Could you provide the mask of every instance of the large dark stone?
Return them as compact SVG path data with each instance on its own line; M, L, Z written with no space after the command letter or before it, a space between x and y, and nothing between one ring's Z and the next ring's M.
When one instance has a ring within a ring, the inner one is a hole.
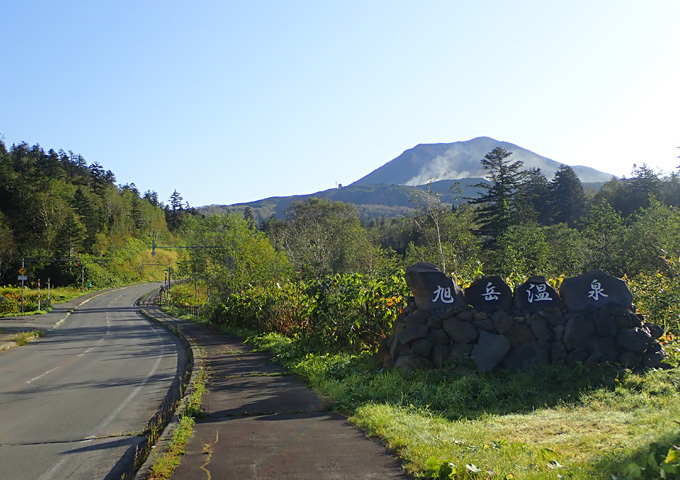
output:
M585 360L584 365L590 368L592 368L603 363L606 359L605 360L605 355L601 352L597 351L595 352L594 352Z
M479 311L488 311L509 310L512 304L512 292L509 286L503 280L500 276L485 277L476 281L465 290L465 301Z
M394 337L393 336L392 342L390 348L390 356L392 359L396 359L407 347L408 346L400 342L398 338Z
M410 346L412 354L421 356L425 357L429 357L433 344L433 343L424 338L413 341Z
M611 303L628 308L632 308L632 294L623 280L614 277L600 270L594 270L579 276L565 279L560 286L559 294L563 301L570 310L575 311L583 310L590 306L601 307Z
M505 334L510 331L515 324L515 318L508 315L499 316L493 320L494 329L501 334Z
M535 336L538 341L548 341L552 340L553 334L545 319L541 315L535 314L527 319L527 323L531 329Z
M604 359L609 362L614 363L617 361L618 356L617 345L613 338L607 337L596 337L590 341L586 349L590 353L600 352L604 355Z
M589 342L594 337L596 329L594 323L588 321L582 318L577 317L569 320L566 325L563 336L563 341L567 350L573 350L583 346Z
M406 268L405 279L407 284L414 296L417 307L424 310L433 310L443 308L450 308L455 306L464 307L466 304L461 290L457 283L437 268L434 264L428 263L417 263Z
M484 330L485 331L493 331L494 327L493 321L489 318L473 322L473 324L478 331Z
M450 343L450 339L446 332L442 329L434 329L429 331L427 335L427 339L434 344L446 345L446 344Z
M571 365L580 362L585 362L591 355L583 348L580 347L575 349L568 355L567 360L567 364Z
M558 342L554 342L550 347L550 363L554 365L562 365L566 362L568 355L563 343L560 341Z
M520 285L515 289L514 296L514 306L521 311L528 312L535 312L547 310L557 309L561 307L561 301L559 296L555 289L551 287L543 276L534 276L529 278L526 282Z
M509 350L511 345L509 339L502 335L496 335L485 331L481 331L479 337L479 342L473 347L471 356L477 369L482 372L489 372L495 369Z
M459 321L455 317L450 319L444 320L443 325L444 330L455 343L471 343L477 338L478 334L477 330L471 323Z
M630 329L621 330L616 337L616 343L625 349L630 351L638 355L642 355L647 350L648 344L653 340L647 331L639 328L632 328Z
M504 335L510 340L512 349L515 349L524 344L535 341L536 338L531 329L526 323L515 322L514 326Z
M618 323L616 319L610 315L599 315L595 321L596 329L598 335L608 337L615 337L618 332Z
M663 351L659 351L655 352L649 352L645 354L642 358L642 366L648 368L657 368L662 363L666 356Z
M426 337L428 332L428 326L425 324L414 324L416 325L406 326L402 329L397 337L402 344L406 344L412 341L417 339Z
M618 362L622 365L627 368L635 368L639 366L642 360L640 356L631 351L627 351L619 355Z
M660 338L664 333L664 329L660 326L657 324L649 322L644 322L643 327L650 335L655 340Z
M541 363L547 363L549 360L549 344L542 342L529 342L523 344L506 356L501 365L504 368L510 370L517 370L525 368Z

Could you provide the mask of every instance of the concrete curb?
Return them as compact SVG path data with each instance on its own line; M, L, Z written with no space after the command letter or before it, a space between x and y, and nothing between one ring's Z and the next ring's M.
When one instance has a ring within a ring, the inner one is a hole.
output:
M174 412L167 422L160 436L154 445L150 448L146 459L136 473L135 480L146 480L151 472L151 468L157 456L166 453L175 431L185 410L190 397L194 390L203 362L201 352L196 343L184 334L181 325L182 321L163 312L156 307L152 307L152 310L142 309L141 313L150 321L165 328L178 338L189 353L188 357L187 368L188 381L180 379L180 397L175 404ZM170 325L161 319L165 317L175 319L179 326Z

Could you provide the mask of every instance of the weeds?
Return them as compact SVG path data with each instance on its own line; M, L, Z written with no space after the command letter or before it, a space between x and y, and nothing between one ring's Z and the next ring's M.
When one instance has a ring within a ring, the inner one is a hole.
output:
M680 419L680 373L676 369L641 372L637 373L608 366L588 370L581 365L567 367L541 366L525 371L461 376L445 371L417 371L406 376L397 370L376 369L372 366L370 354L312 354L295 341L273 334L247 338L254 348L268 351L291 371L305 378L316 391L332 400L333 408L350 416L350 420L370 436L379 438L403 460L406 471L417 478L572 479L599 478L626 480L636 478L676 478L676 445L680 444L680 426L674 419Z
M151 480L169 479L179 464L181 456L185 454L184 448L193 434L193 427L195 419L203 415L203 411L201 407L204 394L207 393L206 386L208 378L208 371L202 366L197 375L197 378L193 386L193 390L187 402L183 413L180 418L179 424L175 429L169 444L166 450L163 454L156 457L150 470L149 477L147 477Z
M34 339L45 336L45 331L38 329L31 331L23 332L19 333L15 336L13 341L18 345L16 346L22 346Z

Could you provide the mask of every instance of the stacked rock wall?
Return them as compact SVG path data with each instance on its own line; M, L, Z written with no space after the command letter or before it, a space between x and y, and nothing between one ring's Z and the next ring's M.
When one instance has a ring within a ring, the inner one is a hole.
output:
M407 282L415 296L393 326L393 335L384 341L379 352L384 366L395 366L407 371L416 367L431 368L452 368L463 374L475 370L487 372L500 368L516 370L540 363L565 364L580 362L592 366L606 362L616 363L629 368L644 367L664 367L665 353L657 340L665 333L658 325L647 322L633 310L632 296L623 282L600 271L565 280L559 294L546 283L544 277L533 277L512 292L499 277L487 277L476 282L462 293L454 281L429 264L418 264L407 269Z

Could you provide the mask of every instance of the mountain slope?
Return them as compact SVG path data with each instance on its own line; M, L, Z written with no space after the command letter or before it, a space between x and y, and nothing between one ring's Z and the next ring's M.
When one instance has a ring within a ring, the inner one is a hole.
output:
M362 219L391 218L412 214L419 206L412 201L416 189L427 189L428 182L432 190L441 195L442 201L448 204L457 204L480 193L473 186L483 181L486 173L481 166L481 159L489 152L499 146L513 153L511 160L522 160L525 169L540 168L549 181L561 164L513 144L498 141L488 137L480 137L468 141L436 144L422 144L406 151L401 155L348 186L326 190L310 194L285 197L273 197L253 202L231 205L214 205L199 207L198 212L205 214L232 212L243 212L248 208L258 223L273 216L283 219L286 210L292 203L315 197L355 204ZM611 179L612 175L597 171L589 167L575 166L574 170L586 188L598 189L601 184ZM450 193L450 187L456 183L456 193Z
M512 153L511 160L522 160L525 169L540 168L543 174L550 180L562 164L510 143L496 140L489 137L479 137L468 141L434 144L422 144L406 151L399 156L355 182L351 185L388 184L395 184L416 186L438 181L460 179L474 177L485 177L485 172L481 165L481 159L489 152L499 146ZM601 172L589 167L575 166L572 167L582 182L605 182L611 179L612 175Z

